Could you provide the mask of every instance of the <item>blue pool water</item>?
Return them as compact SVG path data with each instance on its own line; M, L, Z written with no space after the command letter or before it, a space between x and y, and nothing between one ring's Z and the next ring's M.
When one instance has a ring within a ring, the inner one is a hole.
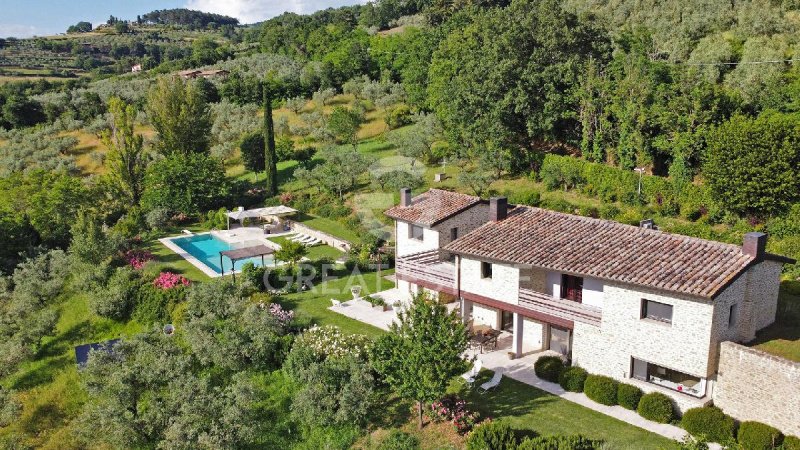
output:
M172 242L191 255L199 260L217 273L222 273L221 269L226 273L230 273L233 265L230 259L224 256L222 258L222 268L220 268L220 252L233 249L234 247L210 234L196 235L172 239ZM255 257L236 261L234 270L241 270L241 267L248 262L253 262L257 267L262 265L262 257ZM264 255L264 263L268 266L273 265L273 257L270 255Z

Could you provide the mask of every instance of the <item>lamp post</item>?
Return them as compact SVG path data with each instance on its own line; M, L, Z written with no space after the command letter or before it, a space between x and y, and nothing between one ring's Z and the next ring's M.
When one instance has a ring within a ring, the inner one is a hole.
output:
M638 173L639 173L639 177L637 194L641 197L642 178L643 174L645 171L645 167L637 167L633 170Z

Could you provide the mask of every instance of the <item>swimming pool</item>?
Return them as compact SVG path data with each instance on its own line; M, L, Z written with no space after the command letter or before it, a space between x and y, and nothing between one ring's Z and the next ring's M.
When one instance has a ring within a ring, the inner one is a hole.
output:
M262 257L255 257L241 260L237 260L234 267L229 258L222 256L222 266L220 269L220 252L235 249L236 247L214 236L210 233L201 234L170 239L170 241L211 269L218 274L231 272L232 268L237 271L241 270L241 267L248 262L252 262L257 266L262 266ZM272 255L264 255L263 260L265 265L269 266L274 263L274 259Z

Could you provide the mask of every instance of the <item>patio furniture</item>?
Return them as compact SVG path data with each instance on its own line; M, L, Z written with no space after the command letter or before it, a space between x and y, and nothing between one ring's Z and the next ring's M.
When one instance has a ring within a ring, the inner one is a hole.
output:
M480 359L476 359L473 364L472 368L467 372L461 375L462 379L464 379L469 386L471 387L480 371L482 367L482 362Z
M480 353L483 353L484 348L490 340L490 338L481 334L476 334L470 338L471 347L475 348L476 347L480 349Z
M479 388L479 393L483 394L494 388L499 385L502 379L503 375L503 368L497 368L494 373L493 377L487 382L482 384Z
M335 299L331 299L332 305L334 307L341 307L341 301Z
M187 229L183 229L182 232L184 234L189 235L190 235L190 236L195 234L191 231Z

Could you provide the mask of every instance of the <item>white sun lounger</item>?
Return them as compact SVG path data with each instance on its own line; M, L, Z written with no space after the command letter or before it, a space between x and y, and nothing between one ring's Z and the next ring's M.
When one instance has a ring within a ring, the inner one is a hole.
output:
M182 232L184 234L189 235L193 235L195 234L191 231L187 229L183 229Z
M479 388L479 393L485 393L499 385L502 379L503 375L503 369L501 368L496 369L492 378L487 382L482 384Z
M300 242L304 244L308 244L314 241L315 239L314 237L308 236L307 237L299 241Z
M479 373L482 367L482 362L480 359L476 359L474 363L472 368L467 372L461 375L462 380L463 378L470 386L474 382L476 377Z
M331 300L333 308L334 307L340 307L341 305L341 301L337 300L332 298Z
M319 239L315 238L310 241L307 241L303 243L308 246L313 246L321 243L322 241Z

